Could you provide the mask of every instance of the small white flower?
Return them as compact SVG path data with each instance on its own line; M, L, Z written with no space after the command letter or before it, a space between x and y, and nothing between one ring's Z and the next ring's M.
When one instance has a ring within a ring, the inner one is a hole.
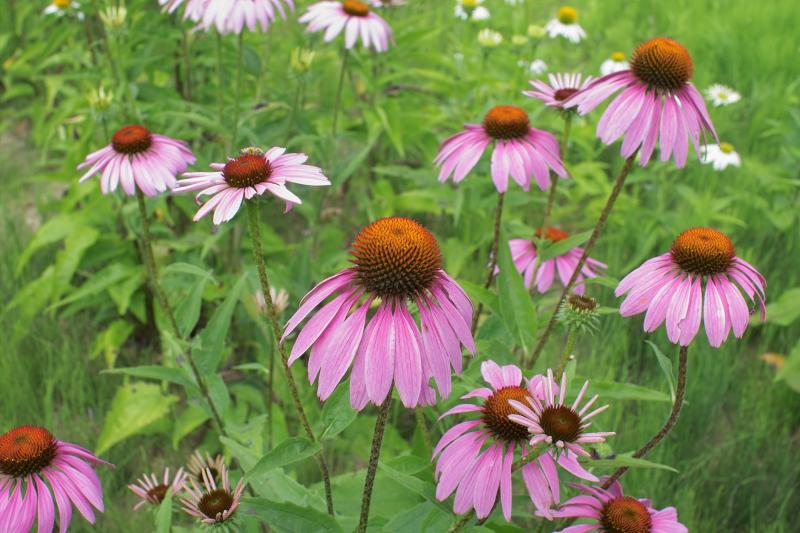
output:
M732 104L739 101L741 98L741 94L727 86L719 84L715 84L708 88L705 92L707 98L712 101L713 104L718 107Z
M481 5L485 0L457 0L455 8L455 16L463 20L481 21L488 20L491 16L489 10Z
M601 64L600 71L603 76L613 73L629 69L630 67L628 62L626 61L624 53L620 52L613 52L610 57Z
M737 167L741 166L741 159L739 155L731 144L723 142L718 145L712 144L701 147L702 157L701 161L705 164L711 164L716 171L721 171L731 165Z
M537 59L530 63L528 68L531 73L535 75L542 74L548 70L548 66L542 59Z
M71 0L54 0L43 10L43 14L48 15L54 15L60 17L70 14L75 16L80 20L84 20L84 15L80 10L80 5L78 2Z
M574 43L578 43L587 36L582 27L577 22L577 11L573 8L569 6L563 6L558 11L555 18L549 21L545 27L549 37L554 38L561 36Z
M479 31L477 38L480 45L487 48L493 48L499 46L503 40L502 34L493 30L487 28Z

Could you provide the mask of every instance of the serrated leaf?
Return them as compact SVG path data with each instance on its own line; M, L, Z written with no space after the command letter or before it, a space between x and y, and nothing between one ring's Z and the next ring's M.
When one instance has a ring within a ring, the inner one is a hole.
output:
M321 445L317 442L312 442L305 438L299 437L293 437L285 440L261 457L254 467L247 472L246 478L250 480L264 475L273 469L282 467L311 457L321 450Z
M172 404L177 401L177 397L173 395L165 395L159 385L144 383L130 383L120 387L115 395L105 419L104 425L98 440L96 454L101 455L113 446L123 440L135 435L152 423L160 419L168 413Z

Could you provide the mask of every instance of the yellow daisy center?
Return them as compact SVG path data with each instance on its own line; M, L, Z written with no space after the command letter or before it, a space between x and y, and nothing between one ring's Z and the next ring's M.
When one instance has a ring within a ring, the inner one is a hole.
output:
M732 144L726 142L722 142L719 146L721 151L724 153L729 154L734 152L734 148Z
M557 12L556 17L561 23L566 25L573 24L577 21L577 10L570 6L562 6Z

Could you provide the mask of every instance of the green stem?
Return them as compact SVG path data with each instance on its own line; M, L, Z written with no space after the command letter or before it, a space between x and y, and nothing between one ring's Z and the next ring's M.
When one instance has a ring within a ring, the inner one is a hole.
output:
M240 122L240 102L243 71L243 38L244 32L240 32L238 38L237 76L235 91L233 129L233 133L231 137L230 144L226 151L230 152L232 146L235 146L238 141L238 134Z
M222 35L217 31L215 32L216 56L217 84L218 112L218 127L222 128L224 121L224 89L223 76L222 53Z
M677 422L685 397L688 360L688 346L680 346L679 359L678 378L675 399L669 417L659 432L655 435L643 446L633 454L633 458L641 458L645 456L665 438ZM603 488L608 488L628 470L628 467L619 467L603 484Z
M415 408L415 418L419 429L422 435L423 441L429 454L433 450L433 446L430 431L427 425L425 418L423 409L420 405Z
M375 426L362 499L360 518L356 533L365 533L367 529L369 511L374 482L377 470L384 432L391 404L391 397L389 396L384 400L383 404L379 407L379 411Z
M486 279L483 287L488 289L491 285L494 278L494 271L497 265L498 257L500 234L504 201L504 193L498 193L498 199L495 212L493 235L493 239L490 251L489 265L487 270ZM479 304L473 315L471 330L473 336L475 335L480 315L483 309L483 305Z
M261 237L258 222L258 216L257 205L252 201L247 201L247 208L249 229L252 242L254 258L257 266L262 294L266 304L267 317L272 327L275 343L282 359L284 371L290 394L302 426L310 441L317 442L317 438L310 424L299 396L297 386L288 363L288 357L284 345L280 342L282 329L279 324L274 304L270 292L270 286L263 254ZM323 479L328 513L333 515L334 511L329 470L323 452L321 450L316 456Z
M638 153L638 148L631 156L627 158L615 182L613 189L606 202L596 223L592 233L584 248L581 256L569 281L564 288L558 300L543 334L532 351L529 363L526 367L531 368L536 362L555 325L558 313L563 303L575 284L579 275L600 235L629 174Z
M567 335L567 339L563 350L559 360L557 369L555 373L555 381L559 384L569 358L577 339L577 328L570 328Z
M338 120L344 81L347 69L349 54L349 50L345 48L343 54L339 79L337 88L336 97L333 114L332 134L335 136L337 132Z
M191 101L192 97L192 66L189 40L189 36L186 30L184 28L182 35L182 52L184 64L184 70L185 96L186 100Z
M136 195L142 226L142 242L141 247L143 251L146 272L151 288L168 319L172 333L178 338L182 338L174 313L165 293L159 282L154 256L148 216L143 193L136 187ZM187 351L186 356L199 389L208 406L221 434L227 436L222 419L210 396L207 385L194 360L191 351Z

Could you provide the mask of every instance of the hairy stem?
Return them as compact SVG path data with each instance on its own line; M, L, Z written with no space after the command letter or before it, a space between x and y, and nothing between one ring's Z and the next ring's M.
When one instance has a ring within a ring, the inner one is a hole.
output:
M495 212L493 238L490 250L489 265L488 264L486 279L483 287L488 289L491 285L494 277L494 271L497 266L502 215L504 203L504 193L498 193L498 199ZM473 336L475 335L480 315L483 309L483 305L479 304L473 315L471 330Z
M237 76L236 82L234 103L233 132L230 141L231 144L226 151L230 152L231 146L236 146L238 140L238 136L240 121L240 103L243 69L243 38L244 32L240 32L238 38Z
M419 429L422 435L423 441L428 452L432 452L433 446L430 431L427 425L424 414L423 409L420 405L415 408L415 418Z
M359 533L365 533L367 528L372 492L381 450L382 442L388 416L391 404L391 396L387 396L383 403L379 408L379 411L375 426L367 471L364 487L361 505L361 510L359 523L356 531Z
M153 252L149 221L143 193L136 187L136 195L142 226L142 247L146 272L151 288L168 319L172 333L178 338L182 337L173 310L159 281ZM210 396L207 385L196 364L190 350L185 353L201 394L205 400L218 427L220 432L224 436L228 436L225 430L222 419Z
M676 423L678 419L685 397L686 384L688 360L688 346L680 346L679 359L678 378L674 402L669 416L660 431L653 436L648 442L633 454L633 458L642 458L646 455L662 441L670 432ZM607 489L611 484L622 476L628 469L628 467L620 467L604 482L602 486Z
M279 324L274 304L270 292L270 286L263 254L260 230L258 224L258 213L256 203L248 200L247 207L249 229L252 242L254 258L257 266L262 294L265 300L267 317L272 327L275 343L282 360L285 375L290 394L302 426L309 440L317 443L317 438L310 424L299 396L297 386L288 363L288 357L284 345L280 342L282 329ZM329 470L324 455L324 451L320 451L316 456L322 476L325 490L328 513L333 515L334 511Z
M218 118L218 127L221 127L224 122L224 85L223 76L222 53L222 35L216 30L215 35L216 63L217 79Z
M589 239L584 247L582 254L569 281L564 288L558 300L547 325L542 335L532 351L529 362L526 366L530 368L535 364L554 328L559 310L575 284L577 279L597 241L601 233L628 176L638 153L638 148L631 156L627 158L624 165L616 179L614 186L600 215Z
M562 353L559 359L558 366L555 375L555 381L559 384L570 355L573 349L577 339L577 328L570 328L567 335L567 339Z

